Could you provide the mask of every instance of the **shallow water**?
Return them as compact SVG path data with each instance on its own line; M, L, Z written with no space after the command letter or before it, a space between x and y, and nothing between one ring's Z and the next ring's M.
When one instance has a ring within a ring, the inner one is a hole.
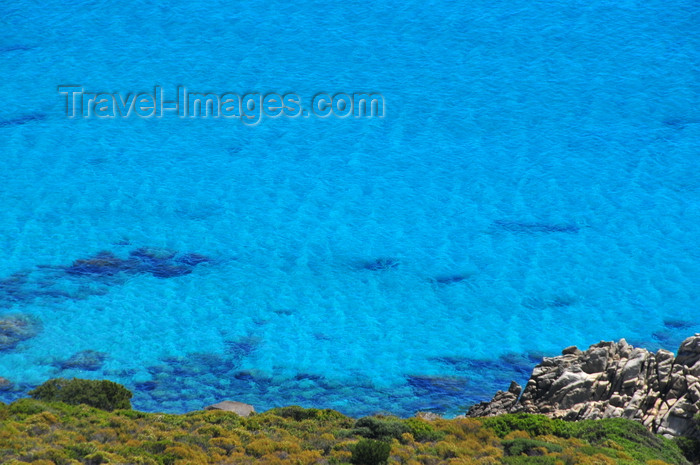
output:
M0 396L9 401L52 376L110 378L135 390L135 408L182 413L226 398L251 403L259 410L290 404L333 408L355 416L384 410L404 415L427 409L451 415L507 386L511 378L523 382L541 356L558 354L563 347L623 338L638 346L675 350L682 339L700 329L700 247L699 107L697 2L608 2L429 3L421 2L176 2L168 7L145 1L111 11L101 3L21 2L0 6L0 89L4 104L0 108L0 314L28 314L38 319L36 335L0 352L0 373L18 387ZM78 84L91 91L140 92L159 85L172 94L178 84L202 92L379 92L387 99L385 119L278 118L250 127L233 120L163 118L67 119L57 85ZM178 253L156 271L151 265L117 266L110 272L70 273L73 263L109 250L120 263L145 246ZM209 260L172 271L185 254L200 254Z

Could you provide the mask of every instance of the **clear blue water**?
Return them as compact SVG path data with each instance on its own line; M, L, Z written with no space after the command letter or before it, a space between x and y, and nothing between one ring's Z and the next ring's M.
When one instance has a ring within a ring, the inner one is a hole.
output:
M226 398L252 403L260 410L289 404L334 408L354 416L384 410L406 416L425 409L452 415L508 386L510 379L524 381L540 356L558 354L563 347L621 338L646 347L675 349L684 337L700 330L700 106L700 7L696 1L442 2L286 2L138 1L113 8L102 2L6 1L0 7L0 207L0 316L28 314L40 322L36 335L0 352L0 375L15 382L0 398L10 401L50 377L109 378L133 389L136 409L183 413ZM254 127L222 119L67 119L57 85L78 84L89 90L127 93L183 85L198 91L229 92L381 92L387 101L385 119L269 119ZM152 272L75 275L72 264L106 250L123 259L144 246L178 251L166 266L184 266L190 274L162 278ZM384 257L398 260L397 267L370 271L361 265ZM209 261L185 267L187 253L203 254ZM84 364L73 355L88 350L103 352Z

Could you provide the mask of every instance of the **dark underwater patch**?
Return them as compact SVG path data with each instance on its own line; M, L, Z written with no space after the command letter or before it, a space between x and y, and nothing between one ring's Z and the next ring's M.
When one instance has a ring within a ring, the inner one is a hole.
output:
M368 261L364 261L357 264L357 268L364 270L375 271L385 271L389 270L396 269L400 266L400 260L396 258L388 257L382 257L374 259Z
M130 257L138 261L137 272L149 273L155 277L162 278L170 278L184 276L190 274L195 266L203 263L210 262L209 258L199 254L188 253L178 256L177 252L169 249L153 248L140 248L130 252Z
M410 375L406 377L409 385L418 390L425 391L430 394L437 394L454 393L462 391L466 388L468 381L466 378L449 376L420 376Z
M443 364L448 370L470 380L468 396L478 402L482 400L489 400L497 390L501 390L508 386L510 382L514 380L522 385L526 383L530 376L533 368L540 363L546 354L538 352L529 352L524 354L516 353L510 353L504 354L495 359L478 359L467 357L446 355L439 357L433 357L429 360Z
M224 354L189 354L183 357L166 357L161 364L147 368L153 379L132 385L135 391L133 403L136 408L153 410L186 411L200 409L209 404L228 399L252 404L259 410L295 404L308 407L333 408L356 417L387 411L403 416L410 416L420 410L446 414L464 413L469 405L490 398L496 390L508 385L510 378L497 385L491 383L477 384L468 378L466 373L455 376L409 376L402 382L392 386L378 387L369 379L360 375L341 380L331 380L321 374L301 371L297 373L282 375L274 368L275 375L254 370L241 369L234 357Z
M176 215L188 220L204 220L216 216L220 216L226 213L226 209L218 204L210 204L207 203L203 204L184 204L175 210Z
M149 274L158 278L174 278L191 274L197 266L213 261L209 257L192 252L182 253L166 249L145 247L132 250L127 257L123 258L110 251L103 251L87 258L81 258L66 266L46 265L38 265L32 270L16 273L0 280L0 308L39 303L53 303L68 300L77 300L96 295L105 295L111 286L124 284L130 275Z
M175 251L158 248L139 248L130 252L129 258L125 259L120 258L108 251L101 252L90 258L77 260L70 266L65 268L66 273L71 275L104 276L113 276L119 274L150 274L155 277L162 278L170 278L183 276L191 273L196 265L212 261L203 255L188 253L180 255Z
M45 120L47 117L47 115L42 113L34 113L13 118L5 120L0 120L0 128L5 127L10 127L22 125L33 122Z
M138 272L138 263L132 260L124 260L115 256L114 254L108 251L103 251L90 258L75 260L72 265L65 268L66 273L79 276L84 275L112 276L122 272Z
M143 247L131 251L129 256L138 259L145 263L156 264L169 261L177 255L177 252L169 249L150 247Z
M193 267L200 264L209 262L212 260L207 257L203 255L195 253L186 253L176 258L177 262L185 265Z
M146 381L144 382L136 383L134 386L136 390L149 392L154 390L158 388L160 384L156 381Z
M457 407L466 405L470 402L468 391L469 379L461 376L436 376L410 375L406 377L407 384L412 390L417 402L413 404L421 410L427 410L435 412L444 412Z
M664 125L677 129L682 129L686 126L690 124L696 124L700 121L696 120L682 118L672 117L673 118L668 118L663 121Z
M17 44L13 45L0 46L0 53L5 53L15 51L28 51L34 49L34 47L25 45Z
M41 321L37 318L29 315L21 314L13 314L0 316L0 351L12 350L20 343L36 336L41 331L42 327Z
M541 353L524 353L526 354L512 352L514 353L507 353L499 356L499 363L503 369L510 371L520 376L529 378L533 368L538 364L541 363L545 355Z
M658 330L660 331L652 332L652 336L662 347L667 349L671 349L673 342L673 333L668 330Z
M184 276L192 273L192 267L184 265L174 265L165 263L153 266L154 267L149 268L147 272L158 278L171 278Z
M556 296L548 298L532 297L524 298L522 301L522 305L527 308L534 309L557 308L565 308L577 304L577 299L570 296Z
M569 233L571 234L580 232L580 227L573 224L553 224L537 222L524 222L500 220L497 220L493 223L495 227L504 231L518 233Z
M25 286L28 280L28 273L16 273L7 278L0 279L0 301L4 301L10 303L20 302L25 300L29 297L25 288Z
M686 330L698 325L696 323L687 321L679 320L665 320L663 325L667 328L672 329Z
M290 309L280 309L276 310L273 310L274 313L281 316L290 316L294 314L294 311Z
M460 283L467 280L470 277L466 275L461 275L444 275L433 278L430 279L430 282L440 285L448 285Z
M93 350L84 350L86 351L81 351L74 354L66 360L58 361L51 364L61 370L67 370L74 369L86 371L96 371L100 369L107 357L107 353Z
M166 357L161 360L165 363L154 367L149 367L148 371L152 374L164 374L168 376L190 378L205 374L220 376L230 376L240 369L240 360L235 357L230 357L224 354L210 353L190 353L183 357Z
M215 353L191 353L181 357L165 357L160 364L146 367L153 379L134 385L137 389L135 397L143 402L158 405L164 402L185 404L190 405L189 409L203 408L208 403L234 397L238 400L252 400L265 393L271 384L271 380L253 372L240 370L240 356ZM243 393L253 393L250 397L241 395ZM208 397L209 401L201 400Z
M293 379L296 381L301 381L305 380L314 381L318 382L324 379L324 377L320 375L305 373L297 373L299 374L295 375Z
M677 330L675 331L667 328L656 331L651 334L653 339L659 344L661 348L668 350L675 351L680 345L687 335L685 334L680 334Z
M233 357L238 360L242 359L251 355L255 351L257 350L261 343L260 338L249 336L236 340L227 340L224 342L226 347L226 354Z
M77 300L92 295L98 295L104 293L99 289L90 289L78 286L72 289L63 289L65 282L52 278L39 280L34 279L20 280L5 279L0 282L0 308L4 307L7 308L18 305L27 305L40 301L45 304L61 302L68 300Z
M12 380L6 380L7 382L0 381L0 402L8 404L18 399L27 397L27 392L37 387L37 385L26 383L16 382ZM0 378L1 380L6 378Z

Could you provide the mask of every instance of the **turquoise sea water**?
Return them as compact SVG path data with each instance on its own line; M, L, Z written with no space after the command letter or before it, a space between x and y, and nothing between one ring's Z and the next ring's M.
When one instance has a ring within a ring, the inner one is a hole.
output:
M36 334L0 351L0 374L15 384L0 397L10 401L50 377L109 378L133 389L136 409L183 413L226 398L251 403L260 410L289 404L334 408L353 416L386 410L403 416L425 409L452 415L506 387L511 378L523 382L542 355L556 355L563 347L621 338L651 349L675 349L683 338L700 330L700 55L700 6L696 1L442 2L204 2L67 3L4 1L0 11L0 316L29 315ZM384 119L278 118L251 127L234 120L162 118L68 119L57 86L67 84L105 92L149 92L157 84L172 94L179 84L199 92L295 92L307 98L318 92L382 92L387 103ZM139 266L125 271L83 273L71 264L105 251Z

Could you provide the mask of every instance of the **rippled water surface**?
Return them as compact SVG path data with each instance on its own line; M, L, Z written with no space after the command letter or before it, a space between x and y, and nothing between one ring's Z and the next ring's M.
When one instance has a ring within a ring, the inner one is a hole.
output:
M251 403L260 410L290 404L333 408L355 416L384 410L407 416L421 409L455 415L516 379L522 382L542 356L558 354L563 347L623 338L636 345L675 350L684 337L700 329L700 216L699 7L695 1L483 2L210 2L135 2L116 8L101 2L53 2L49 0L0 4L0 277L0 374L15 384L0 397L10 401L51 376L109 378L133 389L136 409L183 413L226 398ZM234 120L162 118L68 119L57 86L67 83L100 92L145 92L160 84L172 97L178 84L200 92L295 92L308 98L318 92L382 92L387 105L384 119L278 118L251 127Z

